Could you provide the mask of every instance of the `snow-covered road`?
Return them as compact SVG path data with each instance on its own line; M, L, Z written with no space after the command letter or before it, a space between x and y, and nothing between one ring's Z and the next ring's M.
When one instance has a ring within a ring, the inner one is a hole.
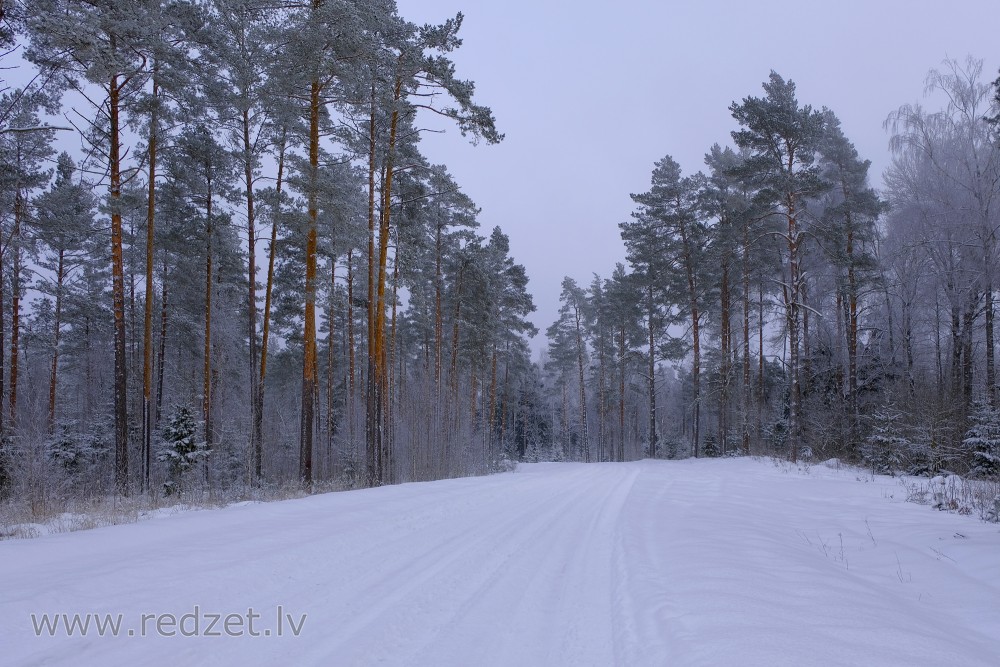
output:
M289 665L895 665L1000 665L1000 533L997 526L903 502L905 492L894 479L859 480L858 473L815 466L807 472L754 460L522 465L515 473L324 495L290 501L184 513L134 524L0 544L0 665L284 664ZM91 623L85 636L65 636L75 614ZM100 637L95 625L109 615L121 625Z

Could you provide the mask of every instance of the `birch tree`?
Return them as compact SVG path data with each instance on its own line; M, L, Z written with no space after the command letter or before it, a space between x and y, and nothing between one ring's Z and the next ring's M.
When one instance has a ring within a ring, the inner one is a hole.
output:
M947 60L941 70L931 70L927 78L927 91L943 93L947 101L943 110L929 113L919 105L903 105L889 116L885 126L893 132L891 144L897 158L887 178L894 197L909 202L918 202L926 213L934 206L954 223L949 226L957 237L949 240L938 256L943 269L961 262L965 276L973 265L973 281L964 289L965 282L960 275L949 282L954 340L953 375L963 392L963 409L968 410L972 400L972 325L977 316L979 300L983 301L986 343L985 387L991 406L996 402L994 311L995 268L997 260L998 197L1000 193L1000 148L990 130L991 88L982 78L982 61L969 58L962 62ZM931 175L930 190L916 191L920 169Z

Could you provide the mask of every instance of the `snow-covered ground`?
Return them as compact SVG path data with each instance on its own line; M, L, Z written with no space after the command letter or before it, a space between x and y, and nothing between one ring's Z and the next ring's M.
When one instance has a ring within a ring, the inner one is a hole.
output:
M0 665L153 665L224 664L469 666L474 665L1000 665L1000 530L997 525L904 502L905 491L896 480L818 466L805 470L747 459L617 464L535 464L502 475L397 486L182 514L82 532L0 543ZM100 637L96 625L108 615L121 626ZM66 620L88 625L67 637Z

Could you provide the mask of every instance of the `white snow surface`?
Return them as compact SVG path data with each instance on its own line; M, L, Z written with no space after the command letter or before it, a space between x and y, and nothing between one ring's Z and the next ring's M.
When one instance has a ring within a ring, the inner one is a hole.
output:
M821 465L806 469L747 459L601 464L533 464L503 475L402 485L180 514L88 531L0 543L0 664L9 665L514 665L906 665L1000 665L1000 531L996 525L906 502L899 481ZM36 636L30 616L44 614L122 614L120 636L66 635L65 629ZM197 608L202 635L212 614L242 614L242 636L179 636L182 626L164 625L161 637L150 620L141 637L141 615L190 615L185 631L191 635ZM256 613L256 637L247 636L246 613ZM277 637L278 605L287 618L282 635ZM297 637L287 626L288 617L297 626L306 615Z

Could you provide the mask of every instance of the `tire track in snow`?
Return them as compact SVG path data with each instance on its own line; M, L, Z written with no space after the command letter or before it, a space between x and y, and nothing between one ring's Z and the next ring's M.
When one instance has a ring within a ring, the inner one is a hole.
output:
M609 483L594 471L584 468L568 471L570 482L555 486L530 479L508 486L508 492L495 500L508 500L507 504L490 503L472 504L466 513L452 513L442 526L422 526L431 534L448 533L447 537L422 545L419 553L398 557L366 574L355 572L342 579L343 589L332 594L348 603L350 621L329 628L334 638L309 656L317 660L336 657L338 664L363 664L376 660L379 655L391 656L397 664L402 655L413 654L422 643L436 651L462 634L449 625L483 600L496 600L483 593L485 588L493 592L507 584L504 577L511 569L515 575L532 571L530 566L512 567L512 563L523 561L526 554L550 543L555 535L567 533L567 519L579 516L581 502L589 501L597 486ZM364 551L385 554L395 551L384 541ZM401 548L414 541L405 534L394 541ZM457 610L453 610L455 600L464 600ZM428 635L435 637L439 643L425 641ZM441 599L449 602L453 607L441 606ZM331 589L340 588L328 581Z
M482 604L484 618L506 614L513 619L502 636L496 638L486 664L504 665L538 663L546 664L609 665L614 659L611 620L612 612L612 537L625 500L637 475L638 470L605 468L592 474L592 484L577 497L572 513L532 542L530 550L512 564L513 574L529 572L530 576L516 605L505 610L489 604ZM493 588L476 592L483 600L489 600L496 594ZM552 619L552 623L541 625L536 621L540 618Z

